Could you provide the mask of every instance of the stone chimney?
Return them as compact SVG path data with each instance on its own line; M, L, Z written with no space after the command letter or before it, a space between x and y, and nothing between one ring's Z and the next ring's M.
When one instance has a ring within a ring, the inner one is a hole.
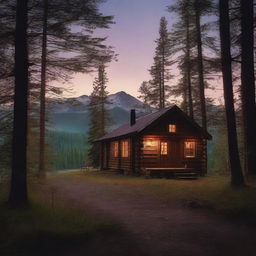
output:
M135 109L131 109L130 116L130 125L133 126L136 122L136 114Z

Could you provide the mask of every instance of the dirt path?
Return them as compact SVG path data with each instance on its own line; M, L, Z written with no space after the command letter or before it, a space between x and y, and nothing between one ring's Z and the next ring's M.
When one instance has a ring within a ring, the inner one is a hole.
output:
M150 198L146 195L130 191L129 194L123 193L124 188L117 184L113 185L101 183L96 183L85 179L81 180L75 177L67 175L62 175L56 179L50 181L52 186L56 188L58 195L73 203L83 207L90 208L94 213L105 216L109 216L119 221L132 235L137 241L139 246L146 253L143 255L166 256L252 256L256 256L256 230L245 225L232 223L220 217L215 216L200 210L195 210L183 207L176 202L166 204L161 198Z

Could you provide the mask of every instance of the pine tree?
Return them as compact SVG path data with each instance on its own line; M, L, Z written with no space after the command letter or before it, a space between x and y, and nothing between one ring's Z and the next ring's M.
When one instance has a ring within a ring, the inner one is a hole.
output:
M43 18L42 35L41 76L40 107L40 148L39 171L39 177L45 177L45 144L46 110L46 93L49 88L46 84L47 80L55 79L57 78L51 75L52 70L58 69L58 76L64 72L66 73L82 71L82 72L89 71L94 68L99 59L105 58L105 61L110 60L112 56L112 52L107 49L102 43L105 40L101 38L94 38L87 34L79 32L73 32L69 25L79 23L79 25L87 30L92 31L96 28L107 28L112 21L112 17L104 16L98 11L97 6L99 1L87 1L82 3L75 0L69 1L64 0L51 2L44 0L42 7ZM69 58L65 57L60 60L56 55L60 52L65 52L67 51L77 53L75 57ZM47 50L50 45L51 51ZM86 61L89 57L90 61ZM47 73L47 69L51 71ZM56 72L52 73L55 76Z
M40 99L40 128L39 149L39 163L38 174L39 178L44 178L46 177L45 164L45 133L46 105L45 107L46 101L46 72L47 50L47 40L48 12L48 0L44 0L43 3L43 23L42 42L42 46L41 67L41 78Z
M254 63L254 0L240 0L241 26L241 94L242 108L243 122L244 138L245 172L247 174L256 174L256 114L255 91L255 86Z
M106 90L106 85L108 81L107 75L105 69L105 65L101 64L98 69L98 76L95 80L93 84L93 91L90 96L89 113L90 111L90 123L88 135L88 141L90 145L88 152L88 159L90 164L94 167L99 167L100 150L100 146L98 143L94 143L95 140L105 135L106 134L111 123L110 115L106 105L109 104L107 99L108 93Z
M27 102L28 100L28 59L27 42L28 0L17 0L16 13L15 45L15 84L14 107L14 120L13 127L12 150L12 166L11 185L9 197L9 204L14 207L26 205L28 200L27 193L27 174L26 176L27 168L27 128L28 106Z
M113 17L101 14L98 7L102 0L88 0L84 1L78 0L63 0L47 1L36 0L28 2L28 26L29 70L29 106L41 101L41 159L41 170L45 169L44 165L48 160L44 157L45 153L45 123L47 120L47 100L46 96L53 94L59 96L62 90L51 85L50 82L54 80L60 80L66 82L74 72L90 72L96 69L100 60L109 61L113 54L112 50L103 44L105 39L93 35L93 31L97 28L107 28L112 22ZM13 58L14 24L16 0L10 0L8 1L0 1L1 14L0 15L0 25L1 29L0 34L1 41L0 52L1 67L0 74L1 83L0 84L0 103L12 103L14 86L13 77L14 63ZM29 119L36 115L38 118L39 112L30 107L28 117Z
M148 83L148 88L150 92L149 95L150 104L158 108L159 109L163 109L163 105L164 100L162 79L161 65L159 59L160 58L154 57L154 63L149 70L149 72L152 78Z
M168 12L175 12L178 16L178 21L174 24L172 33L171 33L173 49L173 52L180 53L178 64L182 76L177 86L172 87L172 94L179 96L181 95L183 100L182 107L185 112L187 112L192 119L194 118L193 98L192 91L192 59L196 58L194 57L195 40L193 24L194 22L194 17L192 9L192 0L180 0L175 4L168 7Z
M171 60L172 53L171 48L170 39L170 35L167 28L167 21L165 17L162 17L160 21L159 36L160 37L156 40L157 48L156 46L155 58L155 62L157 66L157 69L159 69L159 80L160 84L159 93L160 109L165 108L166 104L166 101L169 96L169 89L170 87L166 84L171 78L170 71L170 67L173 63Z
M151 98L150 96L151 92L149 86L149 82L145 81L143 81L138 91L141 94L137 97L140 99L141 99L144 104L145 105L149 105L150 103L150 98Z
M149 103L153 106L157 107L158 109L162 109L166 107L167 100L170 95L170 86L167 84L172 77L170 73L170 67L173 63L171 59L173 53L171 47L170 33L168 31L167 27L168 23L165 17L160 18L159 38L156 41L156 47L155 51L154 62L149 71L152 79L142 86L144 87L139 90L141 93L141 97L145 97L145 92L148 91L148 95L147 99Z
M234 186L240 186L244 183L241 165L239 156L238 147L236 125L236 120L234 106L233 93L232 70L232 61L230 49L231 49L230 34L229 6L228 1L224 0L219 0L220 28L221 50L222 71L223 75L223 82L224 94L227 125L229 156L231 174L231 184Z
M195 17L195 29L196 33L197 53L197 69L198 75L199 89L200 105L202 122L202 126L206 131L207 127L207 117L206 110L205 91L206 86L205 83L205 75L204 71L203 52L202 33L202 29L201 20L203 16L204 15L210 13L212 8L212 1L210 0L193 0L193 5Z
M215 26L211 23L201 21L204 16L212 13L213 7L210 1L184 0L177 0L176 3L168 7L168 11L174 13L178 16L178 21L173 26L171 33L172 50L175 54L181 77L178 84L172 86L171 93L176 96L181 96L183 101L182 104L183 109L188 113L190 117L196 119L198 122L205 123L206 115L206 103L207 101L204 94L204 90L209 87L208 82L216 72L220 72L219 63L219 50L216 46L215 42L216 38L208 34Z

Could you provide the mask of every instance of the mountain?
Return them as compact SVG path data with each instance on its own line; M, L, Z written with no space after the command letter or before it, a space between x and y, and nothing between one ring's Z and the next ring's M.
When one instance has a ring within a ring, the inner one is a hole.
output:
M49 124L49 128L52 130L68 132L77 133L85 133L88 131L89 123L89 114L88 112L89 96L84 95L74 98L64 98L61 102L55 103L53 102L49 104L50 113ZM140 101L134 97L129 94L125 93L123 90L114 94L108 95L108 100L111 104L106 105L110 112L111 117L113 121L113 126L110 128L112 129L129 121L130 112L131 108L136 110L137 118L148 113L151 113L154 109L149 106L144 104Z

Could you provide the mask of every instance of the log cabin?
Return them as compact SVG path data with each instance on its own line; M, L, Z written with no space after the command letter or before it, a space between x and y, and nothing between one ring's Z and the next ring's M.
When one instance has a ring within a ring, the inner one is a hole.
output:
M147 115L140 118L136 119L136 115L135 110L131 110L130 122L123 125L95 141L101 144L100 164L101 170L118 170L130 174L143 174L149 176L177 176L179 175L189 177L202 176L207 173L207 141L213 137L201 127L178 107L174 105L170 107Z

